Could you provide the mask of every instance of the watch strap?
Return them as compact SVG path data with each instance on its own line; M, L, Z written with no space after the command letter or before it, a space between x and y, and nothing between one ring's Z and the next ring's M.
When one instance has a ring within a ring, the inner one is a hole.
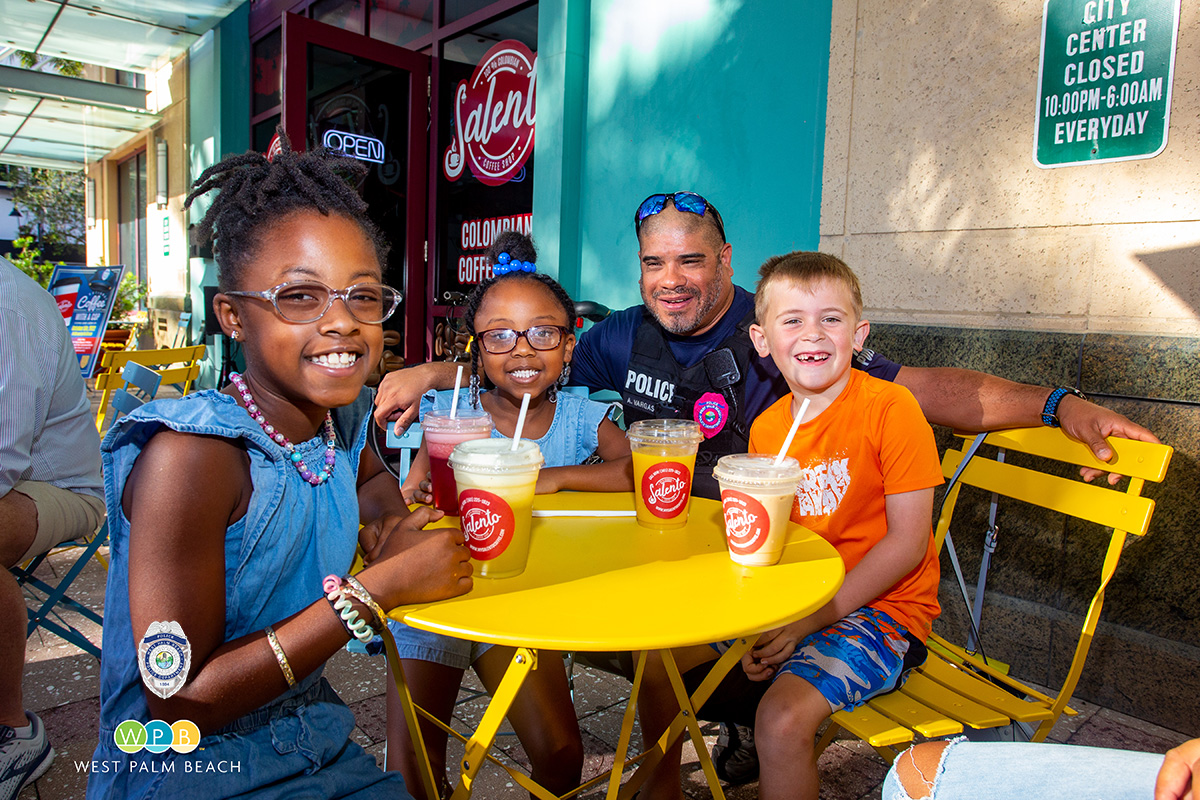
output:
M1044 425L1057 428L1061 426L1057 416L1058 408L1063 398L1068 395L1074 395L1087 402L1087 396L1078 389L1071 387L1059 387L1052 391L1046 401L1042 414L1042 421Z

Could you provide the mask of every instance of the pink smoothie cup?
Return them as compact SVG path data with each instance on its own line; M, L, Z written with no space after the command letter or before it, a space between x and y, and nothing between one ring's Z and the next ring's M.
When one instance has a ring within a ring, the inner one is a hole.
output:
M450 515L458 516L460 512L457 486L454 473L448 462L451 453L457 444L466 441L491 437L492 419L486 411L460 407L455 417L451 418L449 411L430 411L422 421L422 430L429 458L434 506Z

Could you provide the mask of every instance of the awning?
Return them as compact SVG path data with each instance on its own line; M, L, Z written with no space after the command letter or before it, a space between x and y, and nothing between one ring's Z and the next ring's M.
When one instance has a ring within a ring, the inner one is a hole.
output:
M121 70L144 72L183 53L206 32L246 0L191 0L171 2L146 2L142 0L0 0L0 48L30 51L43 56L64 58ZM0 67L0 163L80 170L160 119L145 109L146 91L11 67Z
M11 67L0 67L0 163L70 170L83 168L86 163L95 162L139 132L154 125L161 117L145 110L146 91Z

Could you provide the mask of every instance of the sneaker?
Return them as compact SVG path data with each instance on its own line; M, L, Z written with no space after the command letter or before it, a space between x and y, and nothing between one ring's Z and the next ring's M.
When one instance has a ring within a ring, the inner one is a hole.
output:
M752 728L731 723L721 723L718 738L712 749L712 757L718 777L730 785L739 785L751 782L757 779L759 774L759 765Z
M55 754L47 739L42 721L35 713L25 711L32 727L30 735L26 738L17 737L13 727L0 725L0 800L14 800L23 788L31 784L49 769Z

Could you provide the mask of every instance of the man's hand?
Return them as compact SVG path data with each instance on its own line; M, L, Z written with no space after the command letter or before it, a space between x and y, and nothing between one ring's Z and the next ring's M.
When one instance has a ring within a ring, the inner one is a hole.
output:
M1087 445L1098 459L1108 462L1115 454L1105 438L1113 436L1155 443L1160 442L1153 433L1116 412L1072 395L1066 395L1062 399L1058 408L1057 416L1064 432L1073 438ZM1084 480L1090 481L1104 474L1101 470L1082 468L1080 472ZM1114 485L1123 477L1119 474L1111 473L1108 477L1109 484Z
M1167 752L1163 765L1158 774L1155 786L1154 800L1196 800L1195 788L1200 784L1200 739L1193 739Z
M458 365L448 362L430 362L388 373L384 376L378 388L374 415L375 423L385 430L391 422L397 435L402 434L412 422L417 420L422 394L431 389L452 389Z

